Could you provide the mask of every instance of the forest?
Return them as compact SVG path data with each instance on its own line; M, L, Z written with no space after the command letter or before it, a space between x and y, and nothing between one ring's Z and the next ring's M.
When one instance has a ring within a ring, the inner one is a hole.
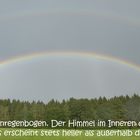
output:
M48 102L49 103L44 103L40 101L35 102L35 101L30 102L26 101L3 99L0 100L0 120L5 120L3 121L10 120L46 120L48 121L53 119L66 121L71 119L80 120L110 120L108 119L115 120L130 120L139 121L140 119L140 96L135 94L131 96L125 95L127 96L121 96L110 98L102 97L90 99L79 99L71 98L67 100L59 101L53 99Z

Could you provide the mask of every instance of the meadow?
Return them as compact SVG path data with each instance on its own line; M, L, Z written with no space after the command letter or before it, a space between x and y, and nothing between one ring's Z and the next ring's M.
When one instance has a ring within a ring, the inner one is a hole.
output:
M85 137L81 136L83 137L1 137L2 140L47 140L45 139L52 140L72 140L70 139L77 140L94 140L92 139L97 140L139 140L139 137L95 137L97 136L89 137Z
M139 139L139 135L138 137L134 136L128 137L130 136L124 136L126 137L122 136L104 136L106 137L102 136L101 137L97 136L83 136L85 135L77 136L20 136L22 137L16 136L18 137L14 136L5 136L2 135L1 134L0 139L5 140L47 140L45 139L52 140L72 140L70 139L77 140L94 140L92 139L97 140L137 140ZM10 129L0 129L1 132L7 130L12 130ZM38 131L40 131L39 129Z

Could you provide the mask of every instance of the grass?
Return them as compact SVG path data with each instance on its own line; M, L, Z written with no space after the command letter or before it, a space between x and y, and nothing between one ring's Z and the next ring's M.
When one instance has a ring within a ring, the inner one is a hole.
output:
M4 131L7 130L9 131L14 130L18 130L16 129L0 129L2 133L1 134L0 139L5 140L94 140L92 139L97 140L139 140L139 135L138 137L134 136L129 137L119 136L107 136L103 137L93 136L84 136L85 132L86 131L82 131L82 134L84 135L78 136L20 136L22 137L18 136L17 137L15 136L3 136ZM36 130L40 133L41 130ZM24 130L26 129L21 129ZM135 131L134 129L133 132Z

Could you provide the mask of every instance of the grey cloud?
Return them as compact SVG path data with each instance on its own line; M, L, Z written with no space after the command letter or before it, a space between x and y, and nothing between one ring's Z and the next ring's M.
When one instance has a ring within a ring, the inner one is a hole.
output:
M0 60L6 60L18 55L28 54L33 52L56 51L71 51L96 52L100 54L109 55L133 62L134 63L140 64L140 58L139 54L140 50L140 42L139 38L140 34L140 8L139 10L140 0L118 0L114 1L110 0L58 0L27 0L23 1L15 0L10 1L4 0L0 2ZM0 90L2 98L18 98L31 100L36 99L47 100L53 97L58 99L67 98L71 96L77 97L94 97L100 95L110 96L124 94L130 94L134 92L139 92L140 73L127 67L126 67L112 63L103 62L99 62L74 59L70 60L56 59L53 59L45 61L44 60L31 63L23 63L0 68L0 83L1 87Z
M46 58L35 60L28 61L7 66L0 68L0 86L1 84L0 92L4 94L0 95L1 98L14 98L24 100L40 100L47 101L53 98L59 100L66 99L71 97L80 98L93 98L97 97L102 96L110 97L125 94L132 94L139 91L140 73L137 71L128 67L121 65L104 61L100 61L95 59L75 58L55 57L57 58L49 57L51 58Z

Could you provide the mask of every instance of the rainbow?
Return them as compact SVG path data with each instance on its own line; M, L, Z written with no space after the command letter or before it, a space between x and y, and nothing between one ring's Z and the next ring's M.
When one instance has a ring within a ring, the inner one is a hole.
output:
M66 51L56 52L48 52L44 51L46 52L34 52L30 54L22 55L13 57L6 60L1 61L0 64L0 68L5 67L9 65L15 65L19 63L32 61L36 59L42 58L45 59L55 57L69 57L73 58L74 57L83 58L87 59L88 58L92 60L93 59L102 61L106 61L122 65L126 66L140 72L140 66L131 62L124 60L122 60L122 59L107 55L100 54L93 52L74 52L70 51L64 52Z

